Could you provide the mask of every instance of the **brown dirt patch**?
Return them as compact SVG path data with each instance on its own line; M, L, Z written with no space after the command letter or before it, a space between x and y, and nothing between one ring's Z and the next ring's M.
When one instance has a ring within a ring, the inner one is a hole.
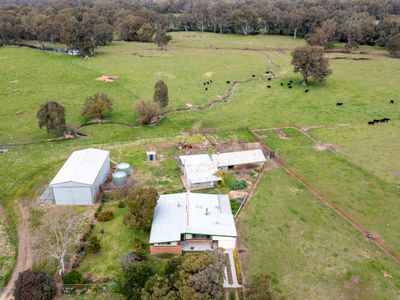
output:
M331 144L325 143L318 141L314 146L315 149L319 151L324 151L328 150L336 153L337 151L337 147Z
M103 75L97 78L96 79L96 80L108 83L113 82L117 79L119 78L116 76Z
M202 75L202 77L207 79L212 77L214 73L210 71L206 72Z
M279 131L278 133L278 137L281 139L286 140L290 140L290 139L283 131Z

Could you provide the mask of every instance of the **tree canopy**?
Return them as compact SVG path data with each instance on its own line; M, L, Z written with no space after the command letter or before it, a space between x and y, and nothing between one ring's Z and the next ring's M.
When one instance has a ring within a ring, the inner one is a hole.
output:
M130 213L130 218L129 222L133 225L143 230L150 230L153 218L154 210L157 203L158 195L157 191L153 187L145 188L139 187L135 187L128 191L126 199L127 206L129 207Z
M50 300L55 298L57 290L54 280L49 276L45 273L41 272L34 272L30 270L25 270L18 275L18 278L15 284L14 296L15 300L24 300L28 299L35 300Z
M42 104L36 114L38 121L39 128L46 127L48 133L58 135L62 135L65 133L66 129L65 112L65 108L57 102L53 100L50 100L43 104Z
M158 80L155 85L154 90L154 95L153 100L158 103L159 103L161 107L165 107L167 106L169 102L168 89L167 85L162 80Z
M308 46L298 47L292 52L292 63L295 72L301 72L303 79L303 85L307 85L309 75L315 79L315 80L320 81L324 80L324 79L333 72L329 68L329 59L324 57L324 51L323 47L318 46L314 46L306 45Z
M395 35L390 39L387 47L390 54L395 57L400 57L400 33L399 33Z
M102 119L112 112L112 104L111 100L106 94L102 93L96 93L91 96L87 97L85 101L83 110L82 115L89 119L95 118L99 118Z

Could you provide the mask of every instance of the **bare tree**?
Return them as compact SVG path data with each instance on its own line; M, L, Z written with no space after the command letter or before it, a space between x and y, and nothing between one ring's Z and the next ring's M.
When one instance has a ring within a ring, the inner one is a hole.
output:
M62 274L65 270L65 262L66 258L70 257L74 249L74 245L78 235L82 228L85 220L82 216L71 211L55 211L47 215L38 233L36 243L39 249L45 254L56 259L59 264L59 269Z

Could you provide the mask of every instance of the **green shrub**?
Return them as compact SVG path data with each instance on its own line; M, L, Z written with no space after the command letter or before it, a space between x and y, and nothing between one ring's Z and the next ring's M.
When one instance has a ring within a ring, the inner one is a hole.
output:
M73 270L65 274L64 273L63 280L63 284L77 284L81 283L82 278L82 274L78 271L74 269Z
M118 208L125 208L126 206L126 205L125 201L121 200L118 202Z
M100 222L105 222L109 221L113 219L114 215L112 211L104 211L99 214L98 213L97 220Z
M247 186L247 182L244 180L235 180L237 179L233 180L230 184L230 188L233 190L241 190L246 188Z
M133 241L133 253L134 253L140 257L142 259L144 259L147 253L146 246L143 241L138 238L135 238Z
M100 249L101 247L100 240L96 235L92 235L89 239L89 241L86 249L87 249L88 252L93 253L97 253Z

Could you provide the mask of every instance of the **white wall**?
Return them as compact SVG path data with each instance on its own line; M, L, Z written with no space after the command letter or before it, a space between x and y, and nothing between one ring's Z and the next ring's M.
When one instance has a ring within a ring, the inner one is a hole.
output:
M96 196L98 192L100 185L102 185L105 181L110 170L110 163L109 158L108 156L98 174L94 183L92 186L92 191L93 201Z
M211 238L215 241L218 241L218 247L226 249L235 249L236 247L236 239L237 238L231 237L214 236Z
M53 191L55 202L55 204L60 205L92 205L92 194L90 186L84 187L64 187L53 187Z

